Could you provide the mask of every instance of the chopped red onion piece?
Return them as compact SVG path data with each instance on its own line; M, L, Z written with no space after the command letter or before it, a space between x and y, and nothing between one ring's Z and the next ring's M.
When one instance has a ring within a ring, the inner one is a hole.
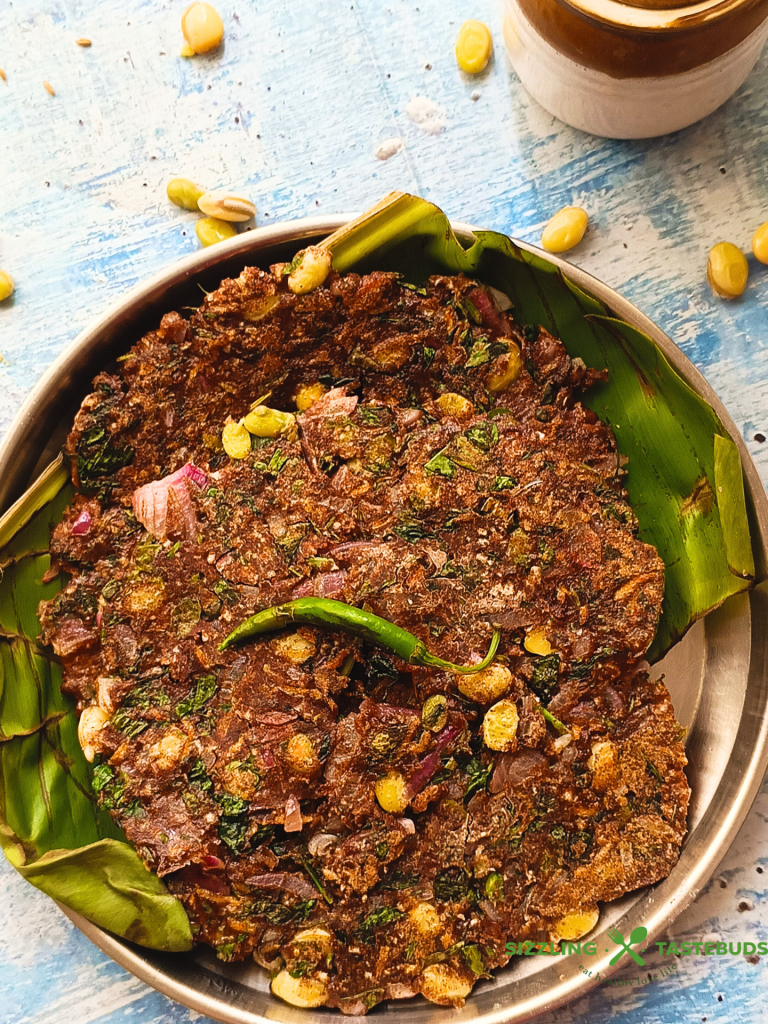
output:
M207 481L206 473L191 463L187 463L177 471L161 479L139 487L133 494L132 503L135 516L150 533L161 540L167 539L168 531L169 502L176 506L180 515L187 540L192 541L197 537L198 527L197 519L189 490L189 480L199 488L203 487Z
M284 828L286 832L298 832L302 830L303 824L299 802L292 793L286 800Z
M92 518L90 513L85 508L80 514L72 525L71 530L71 534L75 536L81 536L87 534L90 530L92 523Z

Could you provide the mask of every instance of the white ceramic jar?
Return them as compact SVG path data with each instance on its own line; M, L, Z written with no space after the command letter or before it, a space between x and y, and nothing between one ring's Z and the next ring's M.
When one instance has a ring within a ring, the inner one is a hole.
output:
M629 139L657 136L686 127L717 109L740 87L758 59L768 33L768 0L626 0L505 0L504 37L513 67L528 92L548 111L570 125L600 136Z

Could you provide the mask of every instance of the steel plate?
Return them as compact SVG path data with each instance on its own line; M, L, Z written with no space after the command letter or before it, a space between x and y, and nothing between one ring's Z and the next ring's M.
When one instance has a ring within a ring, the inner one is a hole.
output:
M614 314L651 336L684 380L714 408L741 452L759 583L752 592L734 597L694 626L656 669L665 673L679 721L688 728L689 777L693 791L688 834L678 864L666 880L604 906L596 941L598 951L611 946L603 933L613 924L624 933L644 924L651 938L665 931L703 887L730 846L753 801L768 764L768 582L768 498L737 429L720 401L695 367L660 329L612 289L558 258L539 253L564 270L577 285L603 302ZM136 287L79 336L53 364L29 396L0 445L0 509L8 508L57 452L96 373L158 323L164 312L199 303L199 286L212 291L223 277L236 276L246 264L263 266L292 257L299 245L320 239L348 221L346 216L302 220L255 230L189 256ZM226 1024L319 1024L337 1011L294 1009L270 996L266 973L254 964L224 964L204 949L186 954L162 954L129 944L62 908L85 935L122 966L171 998ZM420 998L380 1006L374 1014L406 1024L474 1021L480 1024L514 1024L568 1002L614 972L607 953L590 958L591 978L580 970L578 957L519 959L476 987L462 1011L441 1009ZM460 238L471 240L471 227L454 225ZM520 247L538 253L534 247L518 242Z

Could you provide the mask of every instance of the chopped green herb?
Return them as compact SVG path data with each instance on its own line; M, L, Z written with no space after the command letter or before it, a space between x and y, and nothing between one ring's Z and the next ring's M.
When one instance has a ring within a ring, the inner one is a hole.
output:
M441 452L435 455L425 464L424 468L427 473L433 474L437 474L450 479L455 475L455 467L452 461Z
M150 723L136 716L126 709L120 708L113 716L111 722L112 727L119 731L128 738L133 739L149 727Z
M495 477L490 489L497 492L515 488L518 484L518 480L516 478L502 475Z
M404 912L393 907L385 906L374 911L362 920L360 927L362 932L366 933L370 933L376 928L390 924L404 916Z
M497 425L490 421L485 421L474 425L465 431L465 436L475 447L484 452L487 452L499 442L499 433Z
M475 341L469 353L469 357L465 363L465 368L475 368L488 362L490 358L490 346L486 338Z
M480 947L476 945L467 945L461 951L462 957L470 970L478 977L490 977L485 968L484 961Z
M241 853L245 845L248 823L247 818L248 804L243 800L228 793L223 793L215 797L221 808L221 815L218 828L219 837L234 855Z
M419 875L415 873L409 874L399 872L395 872L387 876L379 883L379 888L383 890L393 890L397 891L404 890L417 886L420 881Z
M443 902L458 902L468 899L471 891L468 877L463 869L459 867L451 867L435 876L433 887L436 900Z
M484 888L486 896L492 901L496 901L503 898L504 892L503 875L497 871L493 871L485 878Z
M436 349L425 345L422 351L422 366L424 370L428 370L433 363L436 353Z
M166 555L167 558L171 558L175 557L181 546L181 541L176 541L169 549Z
M530 683L530 687L543 702L548 702L557 686L560 658L559 654L551 654L544 657L537 658L533 668L533 673Z
M190 783L197 786L205 792L209 792L213 787L213 782L206 770L205 765L202 759L197 759L188 772L188 779Z
M201 711L204 706L215 694L218 688L216 675L199 676L195 681L189 696L176 705L176 713L180 718Z
M183 639L192 635L200 619L202 610L199 599L185 596L174 608L171 614L171 625L173 630L178 637Z

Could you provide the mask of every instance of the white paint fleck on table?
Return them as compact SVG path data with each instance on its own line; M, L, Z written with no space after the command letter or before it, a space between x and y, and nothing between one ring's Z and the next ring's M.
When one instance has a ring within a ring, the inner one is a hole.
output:
M0 84L0 266L15 275L17 294L0 308L0 431L4 431L36 379L68 342L115 297L164 265L195 249L194 216L169 206L164 184L176 174L243 192L258 204L260 225L311 214L361 210L394 187L420 193L454 217L537 241L544 221L563 204L580 203L591 213L590 231L572 259L623 293L668 331L707 377L732 414L766 481L768 472L768 395L768 269L750 260L750 284L742 302L713 300L703 270L709 245L726 238L747 250L753 230L768 217L765 159L768 139L768 62L765 57L737 96L705 122L673 136L648 142L611 142L584 135L553 120L522 91L501 48L500 1L406 0L311 3L307 0L228 0L218 5L227 27L225 47L213 55L186 61L179 58L179 20L187 0L17 0L0 14L0 64L8 78ZM56 907L3 863L0 867L0 1022L11 1024L184 1024L200 1017L162 997L118 968L78 933ZM695 1022L756 1024L765 1019L766 963L731 957L682 957L675 974L642 987L601 987L542 1023L673 1024ZM716 878L676 924L677 935L755 941L768 939L766 908L768 791L764 789ZM471 15L489 22L497 47L493 64L473 80L456 69L452 48L460 22ZM385 161L375 156L380 144L393 151ZM89 50L74 44L83 35L94 41Z

